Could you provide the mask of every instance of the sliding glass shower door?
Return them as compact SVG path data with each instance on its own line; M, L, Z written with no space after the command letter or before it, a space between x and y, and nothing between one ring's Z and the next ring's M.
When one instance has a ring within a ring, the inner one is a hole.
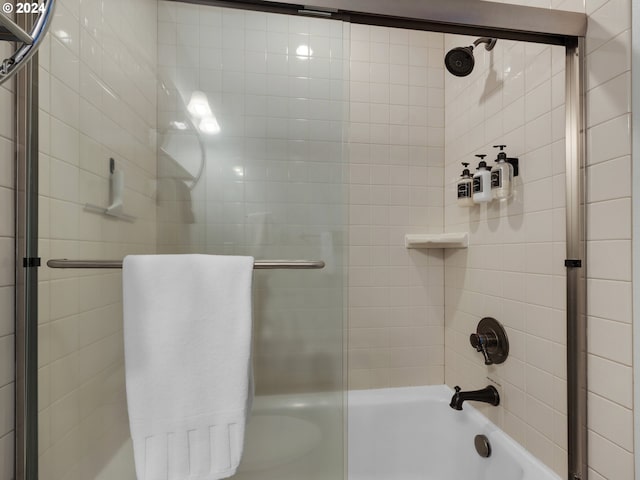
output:
M254 365L257 397L247 439L247 449L238 479L337 478L342 474L343 301L343 256L345 213L343 119L348 108L343 23L338 21L165 2L159 2L159 77L162 81L158 96L159 125L158 164L158 253L187 252L251 255L258 259L319 259L326 263L324 270L257 271L254 277Z
M258 260L324 260L322 270L267 270L254 272L253 359L256 395L246 437L245 453L236 479L335 479L343 476L344 306L344 264L346 211L344 126L348 107L348 41L342 21L189 4L171 1L100 2L102 9L76 0L59 4L50 41L40 54L40 251L43 259L121 260L127 254L195 253L254 256ZM39 292L39 461L40 479L135 480L126 402L120 270L42 268Z

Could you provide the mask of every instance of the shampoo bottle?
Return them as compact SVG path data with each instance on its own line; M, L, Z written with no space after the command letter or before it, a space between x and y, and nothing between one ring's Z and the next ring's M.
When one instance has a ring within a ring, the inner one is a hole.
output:
M473 193L473 181L469 169L468 170L469 163L461 163L464 167L461 177L461 179L457 181L457 204L462 207L469 207L475 205L472 197Z
M474 203L486 203L492 201L491 182L491 173L487 167L487 163L483 160L486 155L477 155L475 156L481 159L477 168L477 172L473 176L473 199Z
M493 148L500 148L500 152L498 154L496 159L497 165L494 166L491 171L491 187L493 198L500 200L508 199L512 193L513 175L514 173L513 166L507 162L507 154L503 151L506 145L497 145Z

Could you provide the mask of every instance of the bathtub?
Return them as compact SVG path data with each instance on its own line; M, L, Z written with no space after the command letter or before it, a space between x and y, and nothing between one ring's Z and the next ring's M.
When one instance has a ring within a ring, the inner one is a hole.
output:
M449 404L453 391L446 385L354 391L348 394L348 480L560 480L559 476L548 468L466 402L461 412L450 409ZM485 435L489 440L492 452L490 458L483 458L476 451L473 440L477 434Z
M463 411L455 411L448 406L453 391L445 385L353 391L348 392L348 418L347 480L560 480L558 476L536 459L466 402ZM342 441L343 419L341 407L344 395L337 393L259 396L255 399L246 437L245 452L238 472L232 479L237 480L333 480L344 477L341 465L343 449ZM95 480L135 480L131 443L127 441ZM487 435L493 451L490 458L481 458L473 447L476 434Z

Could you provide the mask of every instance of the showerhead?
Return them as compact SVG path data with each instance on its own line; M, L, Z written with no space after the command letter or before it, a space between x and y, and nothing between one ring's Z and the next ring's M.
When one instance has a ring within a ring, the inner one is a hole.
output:
M447 53L445 57L445 65L448 71L453 75L461 77L469 75L472 71L475 63L473 53L473 46L467 47L458 47L454 48Z
M469 75L473 70L475 63L473 52L474 47L478 46L479 44L484 43L486 51L491 51L495 45L497 40L493 38L482 37L474 41L473 45L466 47L458 47L454 48L448 52L445 57L445 65L448 71L453 75L461 77Z

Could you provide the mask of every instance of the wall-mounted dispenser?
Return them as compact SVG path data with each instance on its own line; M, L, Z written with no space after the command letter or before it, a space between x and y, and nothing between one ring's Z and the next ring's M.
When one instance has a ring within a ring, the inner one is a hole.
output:
M474 203L486 203L492 201L491 182L491 175L490 171L487 167L487 163L483 160L486 155L479 154L475 156L481 159L477 168L477 172L473 175L473 199Z
M494 148L499 148L500 150L496 159L497 165L494 166L491 171L491 184L492 196L494 199L503 200L510 198L512 194L514 171L514 166L508 160L518 160L516 159L508 159L506 152L504 152L505 145L495 145Z
M462 173L461 178L457 183L457 204L462 207L469 207L474 205L473 196L473 180L470 173L469 168L468 170L469 163L463 163L464 169Z

